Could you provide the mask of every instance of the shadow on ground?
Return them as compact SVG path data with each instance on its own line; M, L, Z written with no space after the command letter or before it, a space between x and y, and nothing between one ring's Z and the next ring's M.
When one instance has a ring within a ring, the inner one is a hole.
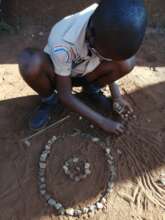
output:
M46 132L33 138L29 147L19 141L29 134L27 127L27 116L32 110L38 101L37 96L30 96L1 101L0 104L0 131L1 129L0 140L1 151L0 158L0 171L1 175L0 188L0 219L4 220L11 219L11 216L16 216L16 219L38 219L42 216L51 214L52 210L48 209L46 204L40 197L37 188L37 170L39 155L48 139L53 135L60 135L70 132L75 128L80 129L84 132L96 136L96 135L105 140L108 136L98 129L93 129L89 127L89 122L84 119L79 121L77 116L71 113L71 118L57 128L51 128ZM133 103L137 117L135 122L131 122L127 132L112 145L113 153L116 163L118 177L116 181L119 184L130 179L136 182L148 173L152 173L159 170L165 163L165 150L164 146L165 138L165 108L164 93L165 83L160 83L138 90L130 94L127 98L135 101ZM48 166L48 174L49 191L67 206L84 204L94 200L105 187L107 180L106 164L104 160L104 154L98 145L78 137L68 137L54 147ZM77 184L70 182L65 176L62 171L62 164L67 158L73 154L78 155L90 161L93 169L93 173L89 179ZM64 111L63 113L58 113L55 118L59 119L68 113ZM118 149L122 152L120 154L116 153ZM156 176L154 180L156 183Z

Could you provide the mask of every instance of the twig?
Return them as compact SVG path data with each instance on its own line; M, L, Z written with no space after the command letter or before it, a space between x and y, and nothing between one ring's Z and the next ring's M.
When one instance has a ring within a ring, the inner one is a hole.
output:
M57 121L49 126L45 127L47 128L41 129L41 130L37 132L32 135L22 139L20 141L24 142L29 140L38 135L44 132L50 128L55 126L56 127L60 124L66 120L70 118L70 115L67 115L67 116Z

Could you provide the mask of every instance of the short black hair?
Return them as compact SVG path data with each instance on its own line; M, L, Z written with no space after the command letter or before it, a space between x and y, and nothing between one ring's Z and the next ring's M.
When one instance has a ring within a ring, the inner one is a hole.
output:
M110 58L119 60L123 60L129 58L135 54L138 50L143 40L147 23L147 14L145 6L143 0L102 0L98 7L94 13L91 18L90 23L91 28L94 39L93 46L103 55Z

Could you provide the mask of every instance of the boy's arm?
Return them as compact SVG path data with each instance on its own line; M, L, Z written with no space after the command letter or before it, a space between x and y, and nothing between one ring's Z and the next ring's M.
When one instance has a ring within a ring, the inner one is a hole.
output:
M105 131L109 133L114 133L118 135L119 134L123 133L124 129L123 125L108 118L106 118L100 114L94 111L86 105L73 95L72 94L72 89L71 80L69 76L61 76L57 75L57 88L59 95L60 100L68 107L72 110L78 113L82 116L86 118L92 122L90 123L92 123L101 128Z
M115 82L114 82L110 85L109 85L112 97L114 103L117 102L122 106L123 106L124 111L126 107L130 112L133 112L133 110L129 102L126 101L122 96L120 92L120 90L118 84Z

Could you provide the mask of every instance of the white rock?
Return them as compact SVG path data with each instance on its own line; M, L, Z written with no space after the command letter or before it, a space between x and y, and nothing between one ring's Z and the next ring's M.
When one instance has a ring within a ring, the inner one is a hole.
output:
M91 128L93 129L94 127L95 126L91 124L90 127Z
M47 184L43 183L39 185L40 191L42 189L46 189L46 185Z
M104 205L102 203L98 202L96 204L97 209L103 209Z
M103 197L101 200L101 203L104 204L108 201Z
M111 151L110 148L106 148L105 150L107 154L110 154Z
M83 119L82 116L79 116L79 120L82 120Z
M63 168L65 172L67 172L69 168L65 165L64 164Z
M43 177L41 177L40 180L41 183L45 183L45 178Z
M92 140L94 142L99 142L101 140L99 138L95 137L93 137Z
M40 194L43 195L47 194L46 193L46 190L40 190Z
M45 145L45 150L49 151L51 148L51 146L49 145Z
M65 212L67 215L74 216L74 209L73 208L69 208L65 210Z
M75 163L77 163L79 160L79 158L75 157L74 157L72 161Z
M82 210L82 211L84 214L88 213L89 209L90 208L84 207Z
M75 177L75 181L78 182L80 181L80 178L79 177Z
M38 33L39 36L43 36L44 34L42 31Z
M94 205L90 205L89 208L90 211L93 212L96 210L96 206Z
M45 169L46 167L46 163L42 162L41 163L40 161L39 166L41 169Z
M63 208L62 204L58 203L56 203L55 208L58 210Z
M84 165L85 169L89 169L90 167L90 163L85 163L85 167Z
M51 140L52 140L53 144L57 139L57 137L55 136L53 136Z
M85 174L90 175L91 174L91 170L90 169L86 169L85 172Z
M48 204L55 207L56 206L56 202L53 198L49 198L51 199L48 199Z

